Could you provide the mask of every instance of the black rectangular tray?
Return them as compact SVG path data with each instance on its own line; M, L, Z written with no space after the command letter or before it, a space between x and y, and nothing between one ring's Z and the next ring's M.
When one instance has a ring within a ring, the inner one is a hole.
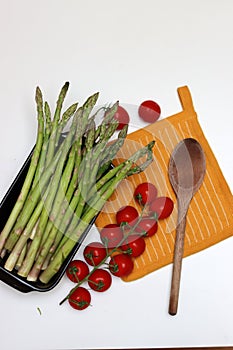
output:
M5 270L4 265L6 258L0 258L0 280L21 292L26 293L33 291L42 292L50 291L52 289L58 284L63 276L70 261L72 260L79 249L84 239L90 230L91 226L95 223L96 216L91 222L88 227L80 238L76 245L69 255L63 263L59 271L52 278L47 284L44 284L38 280L39 281L33 282L27 281L26 279L18 275L16 270L11 271ZM28 157L11 185L8 190L0 204L0 233L4 227L18 197L21 189L29 167L32 154L33 150Z

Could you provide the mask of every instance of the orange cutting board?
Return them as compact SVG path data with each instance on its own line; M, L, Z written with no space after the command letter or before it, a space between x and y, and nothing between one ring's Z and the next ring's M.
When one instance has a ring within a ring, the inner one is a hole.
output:
M192 98L188 86L178 88L178 93L183 110L179 113L151 124L128 135L127 139L120 153L119 158L127 158L139 148L153 140L157 141L153 150L154 158L152 163L143 173L131 176L121 183L114 194L105 205L97 219L96 224L99 230L107 224L115 222L115 212L125 205L132 205L139 208L133 198L134 190L139 183L146 181L151 182L157 187L159 196L170 196L175 203L172 215L167 219L159 221L157 234L150 238L146 238L146 251L134 261L134 271L123 280L131 281L142 277L172 262L174 249L177 215L177 206L176 197L173 191L168 178L168 165L171 153L179 141L188 137L196 138L202 146L205 153L207 168L203 185L193 199L188 212L184 252L185 257L198 252L233 235L233 196L210 146L203 132L193 105ZM116 158L115 163L119 162Z

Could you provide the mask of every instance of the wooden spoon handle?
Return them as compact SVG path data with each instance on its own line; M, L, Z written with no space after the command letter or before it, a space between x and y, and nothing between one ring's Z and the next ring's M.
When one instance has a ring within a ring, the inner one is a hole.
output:
M179 293L182 263L183 254L184 246L185 228L186 226L186 215L184 215L184 216L178 224L177 226L176 233L176 237L174 255L171 286L170 297L169 310L169 314L172 315L176 315L178 306Z

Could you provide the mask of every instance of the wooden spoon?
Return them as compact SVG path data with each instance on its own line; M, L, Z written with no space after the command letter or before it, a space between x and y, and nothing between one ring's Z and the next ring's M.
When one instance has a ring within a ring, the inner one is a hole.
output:
M171 184L177 196L178 208L178 218L176 232L176 238L175 245L173 266L171 286L170 296L169 311L169 315L176 315L177 312L180 284L181 271L183 254L186 220L187 213L189 206L194 194L197 192L203 181L206 169L205 155L201 146L194 138L188 138L181 141L174 150L171 156L168 171Z

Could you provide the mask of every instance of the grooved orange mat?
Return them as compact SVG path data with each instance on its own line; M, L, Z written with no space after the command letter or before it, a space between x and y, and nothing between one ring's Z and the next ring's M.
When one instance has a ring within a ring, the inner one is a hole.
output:
M193 199L188 212L184 252L184 256L188 256L213 245L233 235L233 197L214 155L203 133L193 106L192 100L188 86L178 88L178 92L183 111L130 134L128 136L119 158L126 158L136 150L155 138L156 142L154 149L154 159L151 165L142 173L131 177L121 183L116 192L106 204L96 221L96 226L100 229L106 224L115 222L115 212L121 207L127 204L137 206L133 198L133 192L137 184L146 181L154 183L157 188L159 196L169 196L174 200L175 206L172 215L167 219L159 222L159 227L156 235L146 239L147 245L143 255L135 259L135 264L133 272L124 281L131 281L139 278L172 262L175 239L175 234L177 214L177 207L176 198L170 184L167 172L170 155L179 141L185 138L190 137L197 139L203 147L206 157L207 169L203 185Z

